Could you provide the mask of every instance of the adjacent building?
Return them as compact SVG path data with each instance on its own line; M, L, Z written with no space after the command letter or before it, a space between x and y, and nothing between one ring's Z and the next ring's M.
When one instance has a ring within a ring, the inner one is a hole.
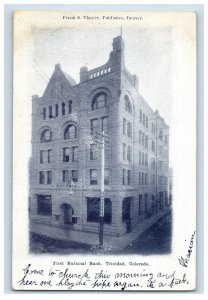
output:
M137 76L130 73L127 69L124 62L124 42L120 36L113 39L113 47L107 63L92 70L85 67L80 68L80 82L76 83L74 79L64 72L59 64L55 65L55 69L42 96L33 95L32 100L32 155L30 161L30 200L29 207L31 223L39 223L57 227L89 232L98 232L99 227L101 162L100 145L103 131L105 135L105 169L104 234L119 236L131 231L146 218L150 218L168 205L169 191L169 128L157 110L154 112L139 92L139 85Z

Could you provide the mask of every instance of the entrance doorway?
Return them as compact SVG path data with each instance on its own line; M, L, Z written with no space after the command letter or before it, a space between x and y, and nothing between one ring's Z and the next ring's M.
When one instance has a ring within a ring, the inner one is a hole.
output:
M122 221L125 222L126 222L126 232L128 233L132 231L131 213L131 203L133 198L131 197L127 197L123 199L122 206Z
M73 222L73 217L74 211L72 207L68 204L64 203L66 204L62 204L61 208L62 206L63 216L63 223L66 224L72 224Z

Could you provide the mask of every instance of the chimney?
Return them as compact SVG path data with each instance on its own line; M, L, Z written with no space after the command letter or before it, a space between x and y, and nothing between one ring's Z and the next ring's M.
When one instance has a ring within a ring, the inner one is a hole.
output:
M39 97L37 94L36 95L32 95L32 100L37 100Z
M113 50L110 54L110 63L114 70L121 69L123 66L124 68L124 50L125 46L124 42L122 38L122 36L118 36L113 39L113 45L112 43L113 49Z
M88 77L88 69L85 65L84 67L81 67L80 70L80 83L87 81Z
M56 65L55 63L55 69L61 69L61 64L57 63Z
M122 38L122 36L118 36L114 38L113 41L113 45L112 43L113 47L114 52L115 51L119 51L124 50L125 46L124 42Z

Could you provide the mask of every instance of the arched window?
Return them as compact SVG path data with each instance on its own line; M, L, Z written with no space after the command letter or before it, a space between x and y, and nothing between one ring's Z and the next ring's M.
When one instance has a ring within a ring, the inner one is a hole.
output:
M106 107L107 103L107 94L102 92L97 94L96 94L94 98L93 97L92 106L92 110L96 110L97 109Z
M77 127L75 125L71 124L69 125L65 128L64 135L64 139L73 139L77 137Z
M50 130L48 129L46 129L42 131L41 136L41 142L47 142L51 141L52 137L52 134Z
M125 110L131 114L132 114L132 107L128 96L127 95L124 97L125 101Z

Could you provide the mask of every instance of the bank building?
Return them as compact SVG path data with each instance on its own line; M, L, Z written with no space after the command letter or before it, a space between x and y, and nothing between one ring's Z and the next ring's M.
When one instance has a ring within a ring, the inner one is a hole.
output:
M121 36L113 38L112 50L106 63L89 71L87 67L80 67L80 79L79 84L62 70L61 66L57 64L42 96L32 95L32 152L29 165L30 184L29 201L30 231L38 224L42 224L42 233L49 236L53 230L77 231L99 233L99 225L102 169L101 156L102 144L104 148L104 235L117 236L124 236L135 229L145 220L150 219L169 206L169 128L157 110L154 112L139 92L138 78L127 70L124 61L124 42Z

